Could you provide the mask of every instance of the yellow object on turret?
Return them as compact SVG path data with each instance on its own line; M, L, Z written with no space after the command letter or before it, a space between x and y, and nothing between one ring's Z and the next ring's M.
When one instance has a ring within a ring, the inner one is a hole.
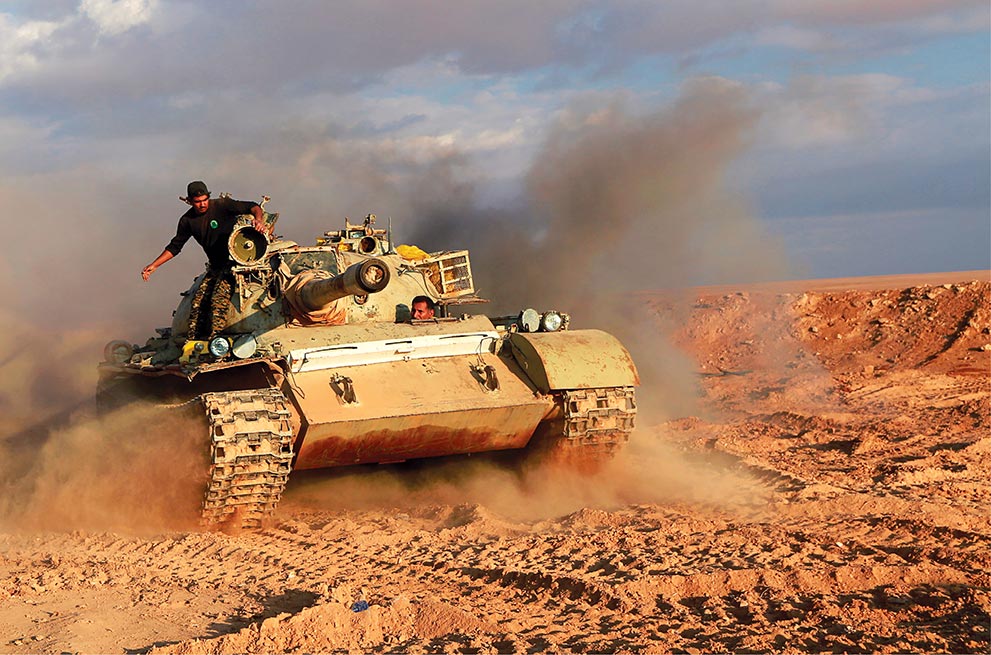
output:
M419 261L430 257L429 253L426 252L414 245L400 245L396 247L396 251L403 259Z

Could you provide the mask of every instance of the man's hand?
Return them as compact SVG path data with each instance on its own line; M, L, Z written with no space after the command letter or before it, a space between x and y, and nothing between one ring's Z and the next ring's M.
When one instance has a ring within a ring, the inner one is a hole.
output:
M256 205L251 208L251 211L253 218L252 227L259 232L268 236L269 234L269 227L265 220L263 211L260 206Z
M143 280L147 281L153 272L162 264L172 259L174 256L170 251L166 249L151 263L142 269L141 274Z

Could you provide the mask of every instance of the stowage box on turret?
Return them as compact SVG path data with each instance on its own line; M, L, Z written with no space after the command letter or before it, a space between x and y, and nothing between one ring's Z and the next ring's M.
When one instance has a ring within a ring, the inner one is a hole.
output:
M362 224L323 234L312 247L270 238L251 227L251 216L241 218L229 241L234 284L224 326L208 341L190 338L189 317L199 277L175 310L172 323L140 347L121 340L108 343L99 370L97 405L103 412L137 400L171 406L197 407L210 460L202 512L204 524L257 527L275 511L290 471L530 447L607 454L626 442L634 426L638 375L630 355L615 337L598 329L571 330L567 313L527 309L507 318L465 313L465 307L487 302L475 295L468 251L426 253L412 246L393 247L388 230L377 229L371 214ZM426 296L437 305L434 318L411 320L410 304L415 296ZM265 214L272 227L278 214Z

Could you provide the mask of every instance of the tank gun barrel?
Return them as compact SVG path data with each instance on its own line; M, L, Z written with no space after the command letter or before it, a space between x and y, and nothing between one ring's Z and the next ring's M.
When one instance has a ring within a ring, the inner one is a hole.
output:
M379 292L387 286L391 277L389 267L379 258L371 258L352 265L339 275L329 278L309 280L300 288L299 298L303 306L310 311L319 311L335 300L350 295L359 295Z

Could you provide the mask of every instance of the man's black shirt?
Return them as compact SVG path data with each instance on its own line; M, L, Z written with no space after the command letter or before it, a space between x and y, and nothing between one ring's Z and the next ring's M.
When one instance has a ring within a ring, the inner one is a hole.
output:
M208 257L210 267L215 269L228 268L234 264L229 255L228 244L237 216L251 213L251 209L258 204L250 201L240 201L222 197L210 200L207 210L204 214L197 214L195 208L191 208L179 218L176 235L165 248L174 256L178 254L191 236L199 243Z

